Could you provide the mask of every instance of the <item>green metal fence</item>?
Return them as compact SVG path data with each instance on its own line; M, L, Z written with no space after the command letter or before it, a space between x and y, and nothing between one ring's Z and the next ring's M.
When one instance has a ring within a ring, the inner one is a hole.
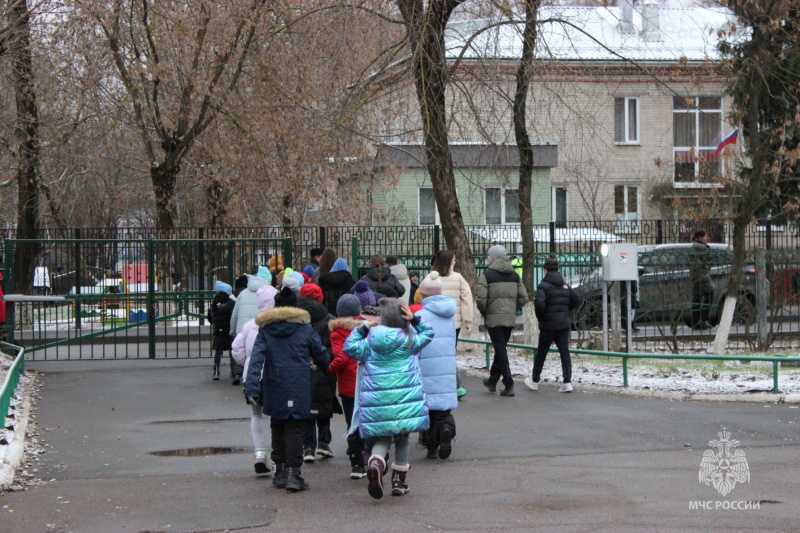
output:
M292 239L276 239L74 240L58 241L7 240L5 245L7 264L12 266L14 256L22 247L31 246L60 250L76 263L68 284L59 286L53 283L42 292L35 276L33 284L25 282L20 290L16 282L21 276L17 268L8 268L6 282L9 339L27 347L28 359L67 360L149 358L190 358L211 356L211 336L205 313L214 295L213 286L215 279L231 284L243 273L255 273L258 265L267 265L271 257L282 254L284 268L292 265ZM103 269L103 278L86 277L92 265Z
M629 387L628 370L628 359L691 360L745 361L758 361L771 362L773 367L773 387L772 392L781 392L779 386L779 371L781 363L790 363L795 364L800 363L800 357L790 357L781 355L771 356L750 356L699 354L694 355L688 354L661 354L623 353L575 349L570 349L570 353L610 357L615 357L621 359L623 370L623 387ZM485 345L486 368L491 367L491 353L492 345L490 341L467 339L459 338L459 342ZM531 351L531 357L535 358L537 347L523 344L508 343L508 347ZM558 348L552 347L549 352L557 352Z
M25 370L25 350L23 347L2 341L0 341L0 350L4 353L13 354L14 360L7 372L0 389L0 413L3 419L8 416L8 410L10 405L11 399L14 394L19 381L20 376Z

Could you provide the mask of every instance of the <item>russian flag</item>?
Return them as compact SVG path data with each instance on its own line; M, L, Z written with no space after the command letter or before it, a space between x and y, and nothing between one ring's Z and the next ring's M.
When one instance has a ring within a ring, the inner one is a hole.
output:
M721 141L713 155L714 159L718 158L726 146L735 144L738 137L739 130L737 126L727 137L726 137Z

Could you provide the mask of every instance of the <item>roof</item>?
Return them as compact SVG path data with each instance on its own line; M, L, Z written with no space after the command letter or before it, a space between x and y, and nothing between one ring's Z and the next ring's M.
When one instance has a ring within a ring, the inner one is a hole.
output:
M539 13L541 28L536 45L536 58L544 60L618 61L623 58L638 61L702 61L719 59L719 30L729 29L736 19L732 12L725 8L696 7L678 8L656 8L657 17L644 18L640 8L633 9L632 26L628 32L623 31L621 7L542 6ZM501 20L477 19L449 23L446 39L448 57L452 60L462 54L464 59L520 59L522 50L522 17L517 16L511 24L500 24ZM478 31L493 24L499 24L479 34L468 44L470 38ZM645 32L648 21L657 27L658 32Z

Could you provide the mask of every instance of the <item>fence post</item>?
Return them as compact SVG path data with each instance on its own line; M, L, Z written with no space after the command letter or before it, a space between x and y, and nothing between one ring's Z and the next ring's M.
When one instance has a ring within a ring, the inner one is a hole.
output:
M284 250L283 253L283 263L284 269L288 268L292 268L292 249L293 241L291 237L287 237L283 239Z
M433 254L434 257L440 250L440 227L437 223L434 227Z
M228 244L228 263L227 267L228 273L228 282L233 288L234 282L234 256L235 250L234 241L230 241Z
M354 281L358 281L359 278L358 273L358 254L359 252L358 237L354 236L351 240L351 263L351 274Z
M766 223L765 244L765 248L768 250L772 248L772 222L770 217L764 222Z
M549 226L549 240L550 246L549 244L550 253L556 253L555 238L555 222L550 221Z
M204 227L200 227L198 230L197 251L198 257L198 275L199 279L198 286L199 291L205 291L205 278L206 274L205 269L205 259L204 238L205 236ZM205 302L202 294L199 299L199 314L202 316L198 319L200 327L204 325L205 309Z
M5 294L11 294L15 293L14 284L14 241L11 239L6 239L4 243L4 257L5 265L11 265L6 268L3 281ZM7 302L7 312L6 323L7 337L10 343L15 344L14 332L15 330L15 302Z
M759 349L765 349L768 343L769 325L767 314L768 310L768 292L769 288L767 272L766 250L759 248L756 252L756 307Z
M318 232L319 236L319 245L322 249L326 248L326 227L324 226L319 226Z
M656 221L656 243L654 244L663 244L663 221L659 219L659 220Z
M81 245L80 247L81 232L81 228L74 228L73 232L75 241L74 259L75 263L75 293L77 297L75 303L75 308L74 325L76 330L81 328L81 277L80 273L81 255Z
M146 313L148 333L148 357L154 360L156 356L155 351L156 342L155 337L156 332L155 325L156 304L155 303L155 261L154 242L152 238L147 241L147 261L148 265L147 290L147 309Z

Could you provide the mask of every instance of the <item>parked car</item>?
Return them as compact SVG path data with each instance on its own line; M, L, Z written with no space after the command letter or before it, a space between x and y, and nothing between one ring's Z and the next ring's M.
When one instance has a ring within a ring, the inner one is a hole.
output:
M632 291L632 301L635 301L636 321L678 321L692 327L692 286L690 278L691 261L698 256L690 243L680 244L650 245L638 247L639 280ZM601 327L602 321L602 267L583 277L571 277L566 281L585 301L577 312L574 320L577 328ZM718 324L724 300L729 285L733 251L725 244L709 244L709 273L715 290L709 320L712 325ZM734 323L752 325L755 321L756 283L755 268L752 263L746 265L734 317Z

